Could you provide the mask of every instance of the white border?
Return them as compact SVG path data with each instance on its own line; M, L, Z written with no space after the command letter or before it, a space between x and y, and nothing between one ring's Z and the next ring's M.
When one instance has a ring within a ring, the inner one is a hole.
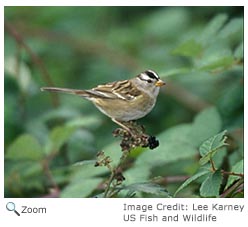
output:
M81 225L85 226L89 225L94 226L104 225L130 226L134 224L137 226L151 225L156 226L168 225L173 226L181 226L182 224L190 226L197 226L201 225L206 226L212 225L217 226L223 226L231 224L247 223L248 218L246 206L243 214L232 212L226 212L218 216L219 221L216 223L212 222L200 223L171 223L161 222L157 223L123 222L123 203L140 204L151 204L155 206L157 202L169 203L167 204L184 203L189 205L196 204L206 204L210 206L214 202L218 202L222 204L248 204L247 198L241 199L12 199L16 204L16 209L20 212L21 206L24 205L35 207L47 207L47 214L38 214L28 215L22 214L20 218L13 213L6 210L5 206L11 199L4 199L4 170L3 163L4 165L3 154L0 157L0 181L2 184L0 191L0 226L28 226L34 226L67 225ZM4 17L4 6L56 6L60 5L67 6L97 6L95 5L106 6L159 6L163 5L172 6L235 6L245 6L246 1L242 1L238 0L234 1L215 0L201 1L187 1L183 0L177 1L173 0L165 1L130 0L122 1L99 1L93 0L89 1L69 0L71 1L51 0L45 0L41 1L37 0L1 0L1 6L0 21L2 28L2 37L3 39ZM4 75L4 69L3 65L4 59L4 54L2 51L1 58L1 67L2 75ZM4 97L2 93L1 99L2 110L4 110ZM1 137L2 144L4 145L4 135L2 129ZM4 39L0 45L0 49L4 51ZM244 21L247 21L246 7L245 9ZM1 119L2 127L4 124L4 116L2 115ZM245 189L247 189L247 176L245 177ZM1 86L2 92L4 91L4 84L2 81ZM247 63L245 62L245 74L247 74ZM247 92L245 89L245 100L247 100ZM245 107L244 117L248 115ZM246 40L243 48L246 50ZM245 118L245 129L247 125L247 121ZM247 167L245 164L245 173L247 173ZM245 37L247 37L247 33L245 30Z

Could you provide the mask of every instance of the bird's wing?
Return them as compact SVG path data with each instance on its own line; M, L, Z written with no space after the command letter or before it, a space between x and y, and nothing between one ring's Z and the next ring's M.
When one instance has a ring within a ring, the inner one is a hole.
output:
M130 80L125 80L121 81L118 81L110 83L108 83L104 85L100 85L90 90L86 90L86 92L90 94L96 98L118 99L120 99L128 101L132 100L138 96L141 95L141 92L135 88Z

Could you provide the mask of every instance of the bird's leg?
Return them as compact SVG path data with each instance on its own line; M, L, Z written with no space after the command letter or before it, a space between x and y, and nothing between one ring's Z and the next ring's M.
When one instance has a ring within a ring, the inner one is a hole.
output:
M134 135L130 128L125 125L121 122L113 118L112 117L112 121L119 125L120 126L133 136L134 136Z

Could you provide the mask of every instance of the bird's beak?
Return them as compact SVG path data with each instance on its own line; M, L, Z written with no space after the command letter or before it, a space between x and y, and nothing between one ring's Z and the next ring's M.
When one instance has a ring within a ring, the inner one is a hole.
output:
M166 83L160 79L155 83L155 86L160 87L164 86Z

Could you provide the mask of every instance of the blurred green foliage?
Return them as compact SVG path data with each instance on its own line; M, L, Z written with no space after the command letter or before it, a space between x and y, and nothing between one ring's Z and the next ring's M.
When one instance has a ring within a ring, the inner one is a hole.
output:
M154 69L168 84L161 92L154 110L147 116L139 121L144 124L148 133L157 136L161 145L153 151L142 148L137 148L131 152L124 167L125 180L117 197L158 197L162 196L199 197L242 197L243 151L243 110L244 96L243 73L243 7L5 7L5 65L4 89L5 197L87 197L101 195L109 173L105 167L94 167L96 153L101 150L111 157L113 165L117 165L122 154L118 142L110 133L117 127L107 117L103 115L88 101L68 95L57 95L40 92L40 87L55 85L59 87L86 89L108 82L130 78L147 69Z

